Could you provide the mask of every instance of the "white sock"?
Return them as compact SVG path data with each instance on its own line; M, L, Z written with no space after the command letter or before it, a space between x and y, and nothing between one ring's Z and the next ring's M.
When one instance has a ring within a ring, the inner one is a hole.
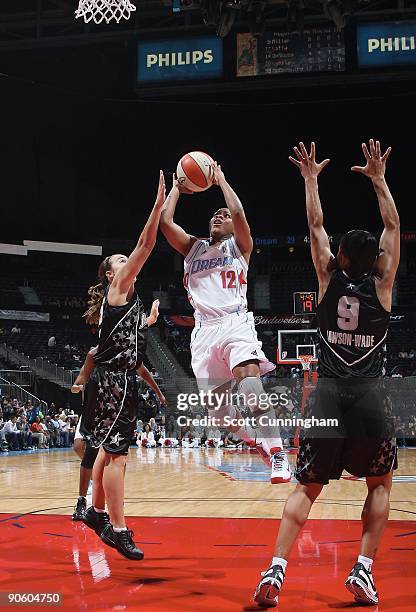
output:
M273 557L272 559L271 566L273 566L280 565L283 569L285 572L287 564L287 560L277 557Z
M98 513L105 513L105 509L99 509L94 506L93 507L95 512Z
M257 438L257 442L261 444L263 448L267 453L271 455L282 450L283 450L283 446L281 438Z
M127 529L127 527L119 528L113 527L114 532L118 533L124 531L128 530Z
M371 572L372 565L374 560L365 556L359 555L358 558L357 562L362 564L368 572Z
M266 400L266 394L261 380L257 377L250 376L241 380L238 386L238 392L246 403L253 414L260 413L263 418L264 423L260 425L257 418L258 425L256 429L257 433L257 440L268 454L272 454L278 450L283 449L282 441L280 437L280 431L278 427L267 422L269 418L272 424L276 417L273 407L269 405L264 410L264 403Z

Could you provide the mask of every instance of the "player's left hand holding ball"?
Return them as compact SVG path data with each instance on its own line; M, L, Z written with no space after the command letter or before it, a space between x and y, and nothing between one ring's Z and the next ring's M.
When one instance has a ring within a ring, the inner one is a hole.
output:
M177 189L178 189L179 193L187 194L192 196L194 192L187 188L182 184L178 181L177 176L174 172L173 177L173 187Z

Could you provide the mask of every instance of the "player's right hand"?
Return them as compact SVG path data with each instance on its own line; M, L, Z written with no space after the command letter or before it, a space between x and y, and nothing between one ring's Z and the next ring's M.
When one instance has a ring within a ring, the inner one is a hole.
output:
M310 153L309 155L303 142L300 141L299 148L295 146L294 149L297 159L296 159L289 155L289 160L299 169L304 179L312 178L316 178L327 164L330 162L330 159L326 159L319 163L315 160L315 142L311 143Z

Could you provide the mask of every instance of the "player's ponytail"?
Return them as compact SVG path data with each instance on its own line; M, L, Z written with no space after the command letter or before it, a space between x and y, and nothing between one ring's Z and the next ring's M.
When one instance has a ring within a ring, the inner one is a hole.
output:
M88 308L84 314L87 323L91 325L99 323L99 315L108 282L106 274L107 271L111 270L111 256L107 256L101 263L98 269L97 278L98 276L99 283L90 287L88 291L89 298L88 303Z

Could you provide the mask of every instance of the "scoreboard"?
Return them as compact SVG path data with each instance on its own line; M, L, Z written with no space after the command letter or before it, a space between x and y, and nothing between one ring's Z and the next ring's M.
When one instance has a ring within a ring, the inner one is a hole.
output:
M316 292L304 291L302 292L294 292L293 296L294 304L294 315L311 315L316 313L316 308L317 304L316 297Z
M280 31L273 31L265 32L261 37L255 37L249 33L238 33L237 38L237 77L271 75L283 73L290 74L345 71L345 54L344 33L331 26L323 28L305 29L302 36L294 32Z

